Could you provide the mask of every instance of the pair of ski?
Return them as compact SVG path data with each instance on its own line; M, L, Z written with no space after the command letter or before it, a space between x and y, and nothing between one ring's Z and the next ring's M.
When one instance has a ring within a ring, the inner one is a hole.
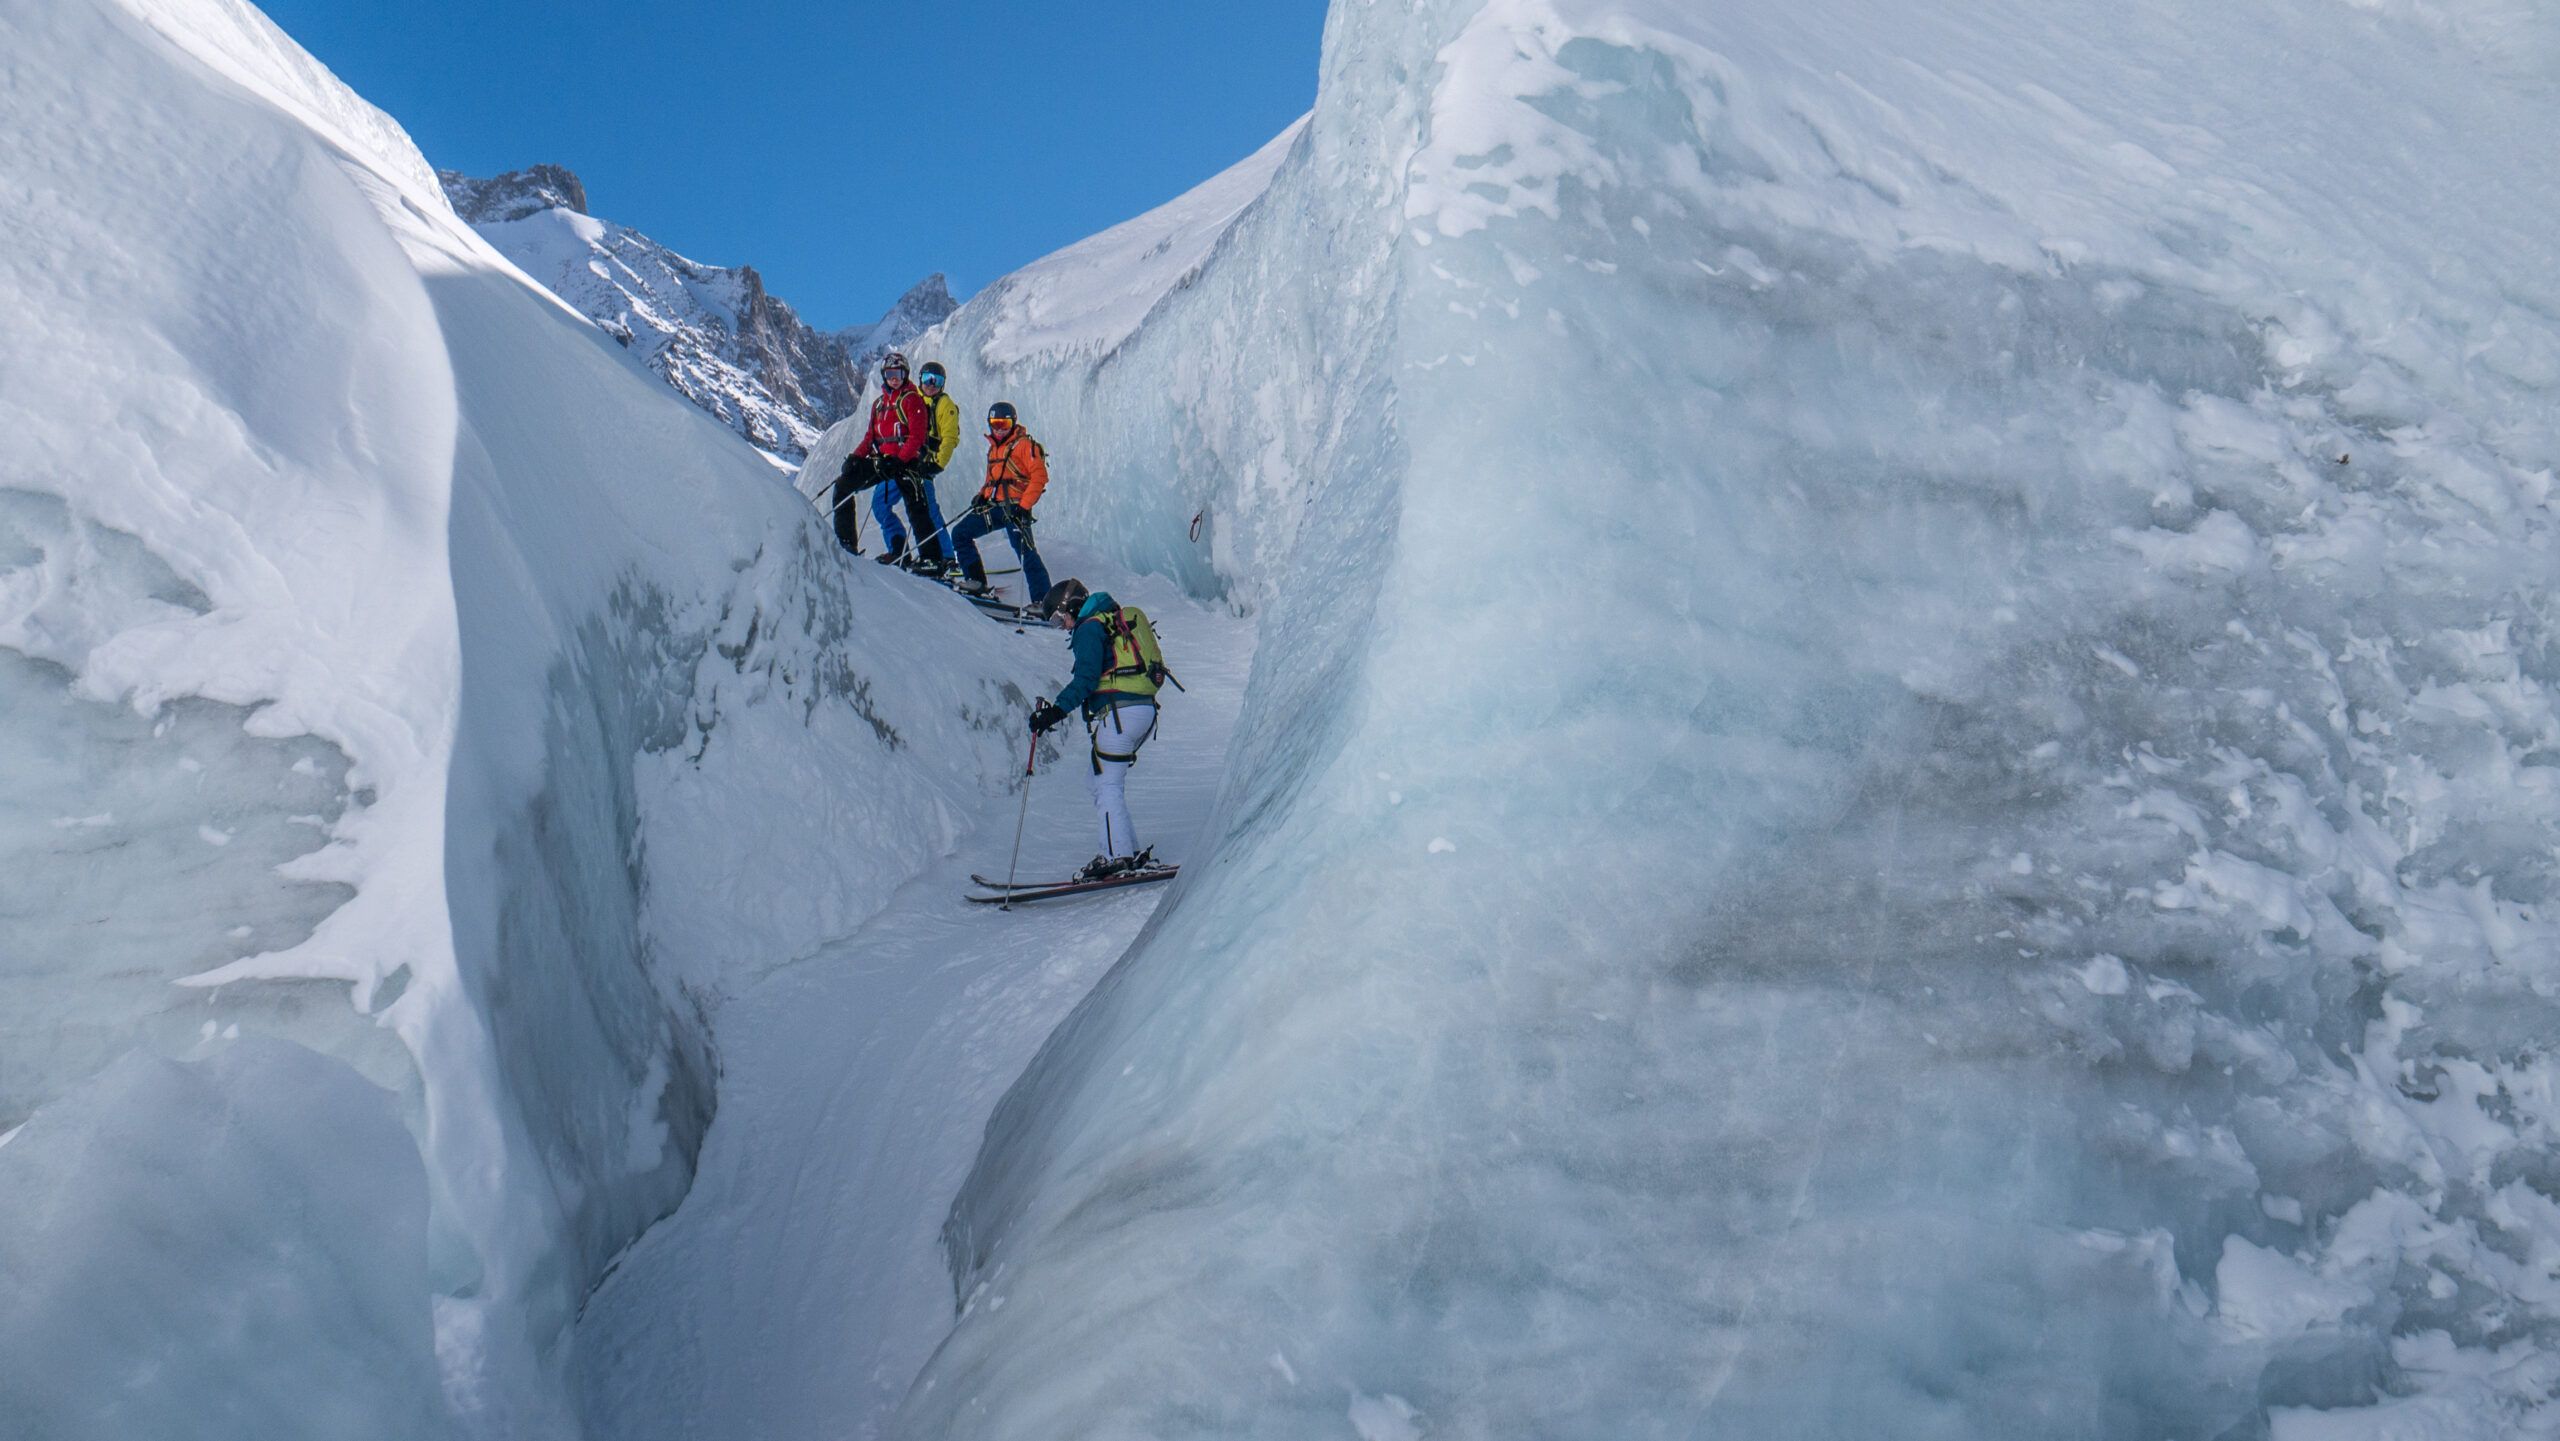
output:
M971 881L990 890L992 894L971 894L965 898L974 903L1007 905L1019 901L1024 902L1060 898L1169 880L1179 873L1177 864L1156 864L1138 870L1088 881L1008 883L973 873Z
M952 591L998 621L1020 624L1027 617L1025 608L1002 599L991 589L985 592L975 592L961 588L957 574L925 574L902 565L898 567ZM1019 574L1018 568L992 569L985 573L989 576Z
M1030 619L1027 609L1002 599L991 592L983 594L973 593L942 582L983 613L1002 622L1019 625Z

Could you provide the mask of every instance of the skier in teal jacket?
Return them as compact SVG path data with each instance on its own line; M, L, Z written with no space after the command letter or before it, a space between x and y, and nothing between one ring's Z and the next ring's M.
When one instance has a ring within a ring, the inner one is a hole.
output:
M1107 592L1089 592L1072 577L1055 585L1042 603L1051 623L1070 630L1074 675L1055 697L1036 706L1029 721L1035 733L1044 733L1080 711L1090 732L1092 790L1100 829L1101 852L1078 873L1077 880L1098 879L1140 869L1152 862L1151 850L1140 847L1125 795L1127 773L1156 725L1158 684L1142 656L1137 631L1144 626L1144 648L1153 649L1153 634L1140 613L1133 623Z

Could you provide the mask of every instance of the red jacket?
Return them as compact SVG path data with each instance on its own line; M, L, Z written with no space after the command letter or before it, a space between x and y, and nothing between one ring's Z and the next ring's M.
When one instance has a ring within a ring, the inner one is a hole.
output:
M865 437L852 453L857 456L874 453L902 462L915 462L923 453L930 426L930 411L920 391L910 383L903 382L875 397Z

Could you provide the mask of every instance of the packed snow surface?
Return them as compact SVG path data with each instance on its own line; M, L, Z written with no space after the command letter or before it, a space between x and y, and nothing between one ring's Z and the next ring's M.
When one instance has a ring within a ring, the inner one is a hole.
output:
M2554 463L2560 460L2560 184L2540 158L2560 124L2560 26L2517 4L1672 4L1666 0L1432 0L1334 8L1316 109L1163 290L1035 268L962 309L940 336L958 393L1012 398L1057 455L1137 484L1058 483L1049 532L1261 610L1257 663L1206 858L1000 1105L947 1229L958 1316L896 1428L923 1437L2463 1438L2560 1435L2560 1060Z

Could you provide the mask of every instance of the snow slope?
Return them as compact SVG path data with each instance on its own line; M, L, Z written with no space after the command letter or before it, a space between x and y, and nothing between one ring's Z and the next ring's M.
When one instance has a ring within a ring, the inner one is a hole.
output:
M2555 26L2509 2L1692 6L1661 0L1428 0L1334 9L1317 109L1260 191L1129 334L1122 286L1091 286L1093 348L1008 349L1003 285L953 318L943 346L964 404L1007 391L1062 458L1057 527L1264 612L1255 673L1206 859L999 1106L948 1228L959 1314L895 1432L931 1438L1059 1436L2534 1437L2560 1430L2555 968L2553 476L2560 323L2545 141L2560 128ZM1078 334L1074 292L1044 297L1042 334Z
M11 739L0 768L0 1312L0 1413L44 1436L569 1435L567 1323L612 1256L682 1196L717 1098L709 1014L749 979L856 928L1002 787L1029 671L962 602L852 568L757 454L676 398L461 225L401 131L235 0L77 0L0 9L0 524L0 682Z

